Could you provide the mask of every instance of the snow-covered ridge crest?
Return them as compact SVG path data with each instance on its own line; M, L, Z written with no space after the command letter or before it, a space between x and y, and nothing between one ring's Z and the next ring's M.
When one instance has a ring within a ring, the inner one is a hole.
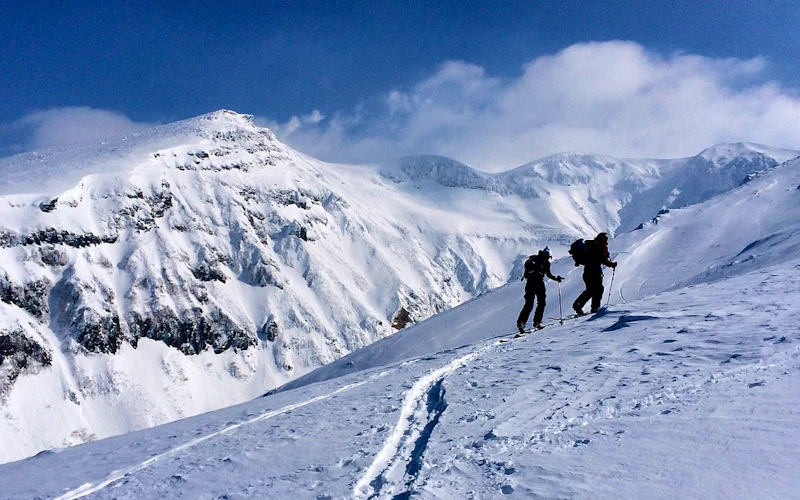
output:
M397 183L404 182L419 182L425 180L431 180L448 187L461 187L471 189L482 189L487 190L497 188L499 184L491 174L481 172L453 159L435 155L420 155L399 158L382 164L380 170L381 175Z
M232 141L245 140L256 144L260 142L278 144L273 133L267 129L258 127L254 124L252 116L239 114L229 110L221 110L193 118L163 125L147 130L94 144L90 144L30 152L0 159L0 172L2 176L0 183L0 196L15 194L32 194L57 195L78 185L82 178L93 174L112 175L128 175L138 167L151 162L153 154L161 150L176 148L189 144L201 144L207 141Z
M220 111L98 145L15 157L0 162L0 172L14 181L0 192L0 344L4 357L0 364L0 402L12 417L0 425L0 438L10 443L7 458L25 456L40 449L133 430L245 400L417 322L518 278L525 255L547 243L559 256L572 239L620 226L620 211L666 177L659 160L625 161L582 155L563 168L592 171L589 183L561 183L525 168L491 176L443 157L414 157L376 166L326 164L292 150L245 115ZM42 432L46 419L59 418L65 425ZM656 214L645 211L627 216L640 223Z

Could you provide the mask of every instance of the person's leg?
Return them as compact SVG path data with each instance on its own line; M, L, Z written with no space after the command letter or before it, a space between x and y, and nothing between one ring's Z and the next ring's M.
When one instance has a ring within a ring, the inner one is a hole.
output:
M532 310L535 297L535 293L526 286L525 298L525 302L517 320L517 326L520 331L523 331Z
M602 297L604 293L603 274L601 273L593 277L592 289L592 293L591 312L596 313L599 309L601 305L602 301Z
M544 283L542 282L541 284L537 284L537 287L535 291L537 304L533 322L535 327L541 326L542 321L545 308L546 304L546 292Z
M583 274L583 280L585 284L586 288L578 297L573 304L573 309L579 314L583 314L582 310L586 302L590 300L592 296L590 276L585 272Z

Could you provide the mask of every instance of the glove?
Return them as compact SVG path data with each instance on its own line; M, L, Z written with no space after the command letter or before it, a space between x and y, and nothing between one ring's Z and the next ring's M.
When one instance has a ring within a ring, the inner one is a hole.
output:
M611 266L609 267L616 268L618 264L616 263L618 262L611 262Z
M563 281L563 277L559 275L559 276L556 277L556 281L559 282L559 283Z

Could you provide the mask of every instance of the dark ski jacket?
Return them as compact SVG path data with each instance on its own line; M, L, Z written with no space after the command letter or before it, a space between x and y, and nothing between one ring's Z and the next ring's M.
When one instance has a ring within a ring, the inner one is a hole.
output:
M549 257L545 254L531 255L525 265L525 272L523 278L528 280L529 282L535 280L542 283L545 275L554 281L558 278L551 273Z
M585 267L584 272L593 272L602 273L602 266L613 267L613 263L611 262L607 244L596 240L590 240L586 242L585 258Z

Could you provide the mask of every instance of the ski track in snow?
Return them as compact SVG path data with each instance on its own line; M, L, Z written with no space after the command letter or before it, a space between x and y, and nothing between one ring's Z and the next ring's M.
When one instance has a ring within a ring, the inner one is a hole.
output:
M618 400L616 393L601 395L596 399L583 401L578 412L562 410L575 408L579 400L554 401L548 416L536 423L536 419L526 422L527 426L510 435L502 435L493 429L472 443L455 440L461 444L457 449L442 445L446 451L439 450L438 463L432 463L424 477L417 478L417 483L426 486L428 492L438 491L437 486L445 483L444 476L458 477L462 474L472 474L473 483L482 484L483 489L468 493L480 495L512 494L515 490L512 477L516 473L515 458L537 454L548 454L589 444L590 440L576 433L599 423L647 415L653 412L663 415L678 411L683 406L691 406L700 398L719 390L721 385L744 384L752 388L766 383L759 378L771 373L778 379L790 366L796 368L800 355L800 346L762 357L756 357L753 362L734 367L728 364L732 360L745 358L739 353L730 354L729 359L719 361L723 368L683 375L685 379L679 382L676 376L671 383L652 388L646 393ZM656 312L654 316L617 310L617 322L603 328L601 332L614 332L640 321L663 319L668 317ZM575 379L575 373L546 382L550 385L587 383L586 377ZM781 292L764 289L768 279L746 292L753 292L756 297ZM544 374L552 369L554 373L563 374L559 366L542 366L540 374L533 377L547 379ZM530 351L525 345L530 339L526 339L516 346L507 343L505 350ZM721 317L712 312L703 317L704 321ZM608 436L602 428L595 428L594 433L603 436ZM474 481L475 472L482 476L482 481ZM734 303L725 303L724 309L735 307ZM735 311L725 316L736 316ZM663 342L676 342L670 338ZM500 426L508 427L507 421ZM556 421L557 416L564 420Z
M758 386L800 360L800 346L765 355L738 349L740 339L732 336L726 344L713 335L692 337L714 347L699 356L708 357L712 365L699 364L672 377L672 382L654 377L650 385L626 394L619 389L601 390L620 381L613 373L603 376L598 363L610 355L637 354L618 342L644 342L643 353L651 351L656 360L666 355L658 346L676 341L677 336L664 327L632 337L622 335L631 326L660 322L684 332L724 331L736 323L744 329L766 328L771 332L788 321L793 301L786 292L797 288L797 275L786 279L782 288L775 288L772 273L738 288L737 299L720 301L720 285L713 285L697 293L703 300L672 298L672 309L665 309L671 297L656 298L631 310L615 310L573 322L570 336L555 328L542 335L527 335L515 340L512 332L488 338L479 344L438 352L448 356L442 359L434 355L403 361L398 367L419 361L434 361L432 365L407 382L396 424L388 437L360 450L367 456L379 452L341 479L343 490L320 491L316 498L337 498L345 490L353 498L404 499L427 493L492 498L500 495L532 493L538 479L532 479L531 457L542 457L587 445L596 440L619 439L629 422L677 412L733 384ZM178 453L246 425L278 416L369 383L397 371L392 368L298 403L262 412L254 417L193 440L129 468L114 472L101 482L88 483L57 498L79 498L95 493L152 465L156 469ZM494 387L497 381L514 390L508 394L498 391L497 399L521 391L508 404L489 406L491 412L500 411L488 432L458 434L470 415L462 412L475 404L474 395L459 393L459 379L464 378L467 390L485 385L470 382L487 370L492 377L484 387ZM753 298L783 314L767 324L746 315L754 307ZM561 398L548 393L541 403L519 397L527 390L532 394L539 387L560 387ZM550 352L575 353L573 368L554 365ZM567 497L576 492L566 481L554 496ZM535 351L541 355L528 366L519 363ZM608 366L621 365L630 359L611 358ZM539 407L535 413L516 411L523 406ZM591 335L595 343L587 347L583 335ZM513 377L515 371L528 372L527 378ZM609 346L592 355L592 348ZM620 422L610 429L603 422ZM298 481L293 472L286 481ZM490 357L494 350L503 361ZM450 386L447 400L445 382ZM602 333L615 334L604 339Z
M329 393L323 394L304 401L285 406L279 409L266 411L250 419L227 427L219 431L206 435L183 444L158 455L152 457L143 462L123 470L114 472L104 480L98 483L87 483L56 498L55 500L69 500L81 498L97 492L118 481L132 474L138 472L181 452L217 437L228 434L242 427L285 414L292 411L330 398L337 395L375 381L391 373L394 370L385 370L358 382L345 385Z
M442 382L448 375L471 362L501 343L500 339L458 358L444 366L429 373L416 381L406 393L398 421L392 433L386 440L382 448L355 486L353 493L355 498L408 498L412 493L414 484L420 469L422 459L428 439L447 405L444 399L445 390Z

